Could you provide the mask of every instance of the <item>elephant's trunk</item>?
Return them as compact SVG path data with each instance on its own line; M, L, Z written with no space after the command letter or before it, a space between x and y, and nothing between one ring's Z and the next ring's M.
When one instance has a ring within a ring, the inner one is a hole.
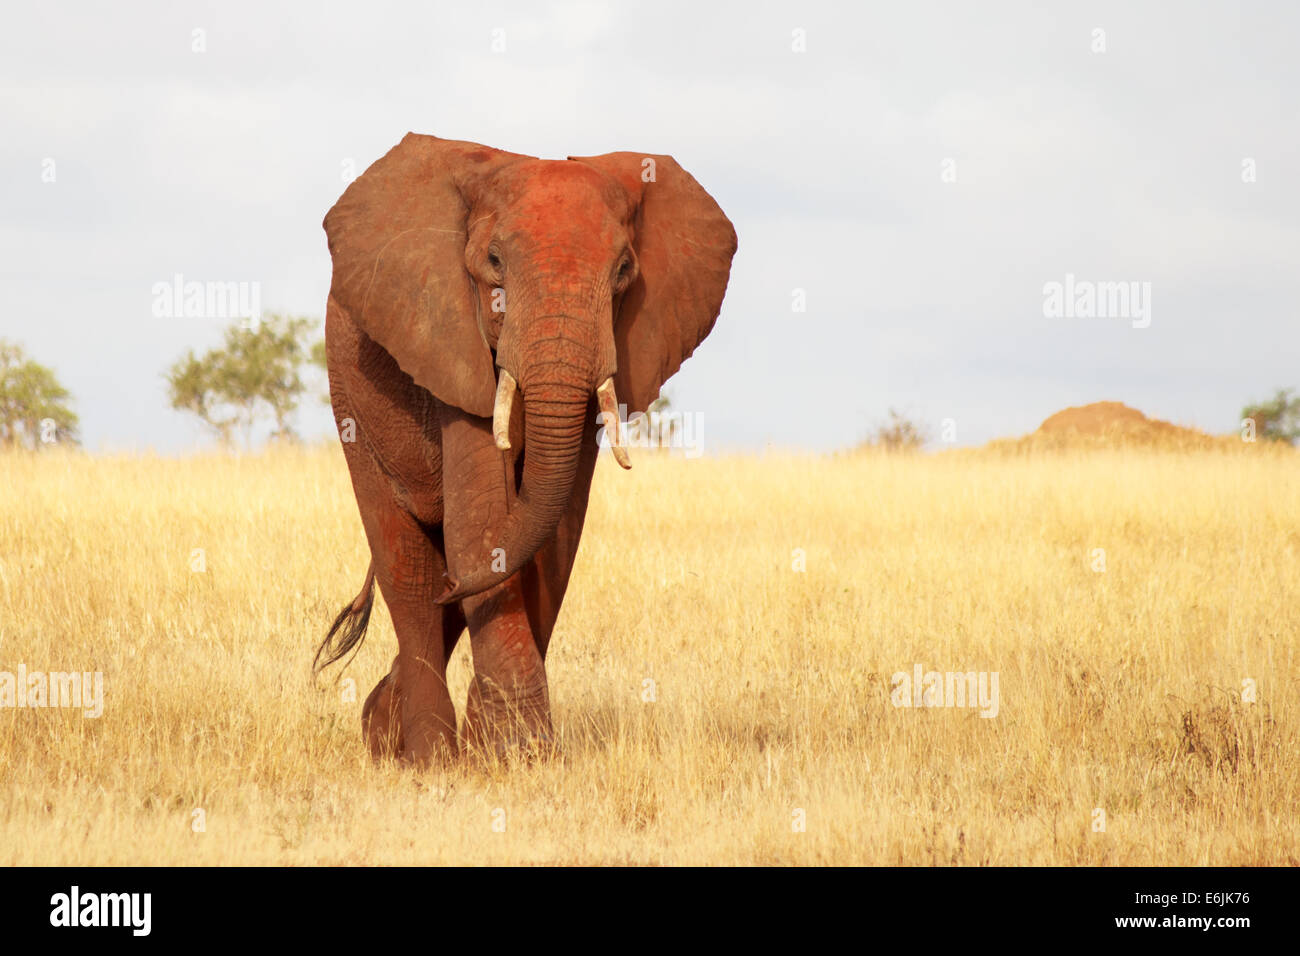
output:
M486 591L520 570L554 533L571 496L580 455L591 391L587 385L564 383L557 367L550 375L546 369L534 370L531 386L524 388L524 468L519 494L499 533L498 543L486 563L463 572L459 580L452 581L450 589L436 600L443 605Z

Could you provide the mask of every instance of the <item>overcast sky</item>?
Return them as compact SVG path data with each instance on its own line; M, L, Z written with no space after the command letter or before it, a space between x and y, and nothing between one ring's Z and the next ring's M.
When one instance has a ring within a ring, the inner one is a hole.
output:
M88 448L181 451L207 441L199 426L167 408L162 373L182 352L219 341L221 321L154 317L152 285L172 279L260 282L262 309L322 317L331 270L321 220L343 189L346 163L361 171L412 130L555 159L624 149L671 154L720 202L740 237L728 294L716 329L666 389L676 407L702 415L707 450L775 444L825 450L857 443L892 405L932 424L953 418L960 445L1028 431L1060 407L1113 398L1160 417L1221 432L1235 429L1243 403L1300 382L1300 14L1295 3L735 3L726 12L709 3L275 3L8 4L0 32L0 338L16 339L72 389ZM1077 281L1149 283L1149 317L1045 316L1045 284ZM329 415L315 406L300 418L305 434L327 434Z

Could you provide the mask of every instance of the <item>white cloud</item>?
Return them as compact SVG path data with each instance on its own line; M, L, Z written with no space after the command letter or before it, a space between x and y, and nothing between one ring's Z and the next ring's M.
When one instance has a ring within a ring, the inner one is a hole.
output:
M1177 402L1178 419L1228 429L1243 401L1293 381L1300 331L1295 315L1300 190L1289 173L1300 150L1300 130L1289 120L1300 77L1290 46L1299 15L1289 7L1103 5L1075 14L1023 3L994 10L954 3L876 8L768 3L731 9L702 4L493 4L465 7L330 2L302 12L241 2L122 10L90 4L14 9L0 44L0 244L1 336L18 339L59 370L78 398L91 443L182 445L193 432L158 400L158 374L185 346L206 344L214 330L146 322L148 283L175 273L263 281L267 307L320 315L330 272L320 220L341 191L340 164L349 157L362 169L412 129L550 157L628 149L673 153L719 200L737 225L741 247L720 326L670 388L680 407L714 409L718 440L828 446L856 440L864 428L822 414L833 401L849 401L863 419L880 418L888 406L978 409L962 440L980 440L1024 426L1027 407L1081 397ZM1156 317L1144 338L1110 329L1042 324L1041 285L1069 271L1095 278L1149 280L1156 284ZM1108 52L1092 55L1087 42L1097 23L1107 28ZM792 287L808 289L809 313L791 316ZM1257 158L1259 182L1240 182L1241 158ZM58 183L40 182L40 162L56 157ZM792 28L806 29L808 53L790 51ZM190 51L193 28L207 30L207 53ZM941 162L956 160L958 182L941 182ZM505 29L506 51L492 52L493 28ZM749 396L743 415L725 405L736 394Z

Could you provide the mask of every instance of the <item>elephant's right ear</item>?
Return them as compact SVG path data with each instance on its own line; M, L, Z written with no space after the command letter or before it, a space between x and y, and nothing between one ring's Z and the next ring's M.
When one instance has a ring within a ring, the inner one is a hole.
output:
M330 294L364 332L383 347L413 380L443 401L480 416L492 415L496 382L490 350L478 325L474 287L464 262L469 204L478 184L504 166L527 157L475 144L411 133L350 185L323 220L334 267Z

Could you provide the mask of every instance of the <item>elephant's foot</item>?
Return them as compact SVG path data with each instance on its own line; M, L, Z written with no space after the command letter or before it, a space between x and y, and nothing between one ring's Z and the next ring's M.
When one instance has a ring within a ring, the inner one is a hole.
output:
M396 757L403 751L403 744L400 714L400 703L396 689L396 660L392 670L379 681L367 698L363 706L361 718L363 734L373 759L378 761L386 757Z
M516 756L528 759L548 756L554 752L555 742L550 713L548 691L544 685L529 692L505 694L492 682L477 678L470 684L465 719L461 732L461 744L465 750L499 759Z
M458 756L459 749L455 731L436 720L432 715L421 710L414 715L410 713L412 701L407 701L398 679L398 666L395 660L392 670L374 688L364 704L362 714L363 733L372 756L377 761L391 757L406 765L422 768L450 762Z
M420 769L438 766L446 766L456 761L461 753L455 729L447 727L434 719L431 714L421 712L416 720L412 720L408 711L403 726L403 746L397 755L400 762L408 766Z

